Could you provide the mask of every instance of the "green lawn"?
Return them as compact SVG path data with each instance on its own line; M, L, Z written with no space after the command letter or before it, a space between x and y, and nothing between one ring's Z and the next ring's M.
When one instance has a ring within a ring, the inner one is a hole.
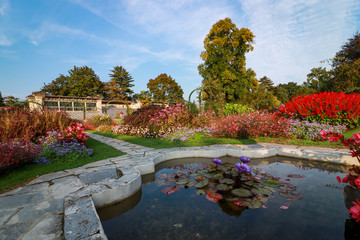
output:
M89 131L89 132L112 138L126 141L132 143L152 148L159 149L163 148L184 147L204 146L208 145L221 144L244 144L267 143L274 143L291 145L304 146L311 146L326 147L335 148L344 147L339 143L333 143L326 141L320 142L316 142L309 140L290 139L284 138L278 138L262 137L251 139L242 139L220 138L203 138L182 142L176 143L160 139L154 139L122 135L93 131ZM353 133L360 132L360 128L358 128L347 132L343 135L347 138L351 137Z
M87 148L93 149L93 155L89 158L80 159L76 161L72 162L67 162L48 164L43 165L37 164L33 164L21 167L16 169L11 172L7 172L6 175L0 176L0 193L6 191L13 189L24 184L41 175L48 173L55 172L67 169L70 169L82 166L92 162L123 155L126 154L110 146L91 138L89 138L85 144Z

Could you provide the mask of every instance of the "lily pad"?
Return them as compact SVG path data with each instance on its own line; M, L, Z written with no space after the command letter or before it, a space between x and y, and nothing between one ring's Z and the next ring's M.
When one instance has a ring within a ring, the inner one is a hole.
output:
M175 183L179 185L184 185L188 183L188 179L182 179L178 181Z
M195 183L193 182L187 182L185 185L185 186L190 187L191 187L195 186Z
M270 190L266 188L255 188L251 190L253 193L259 196L261 195L265 195L269 196L273 194L274 193Z
M219 191L224 191L229 190L229 186L225 184L218 184L217 186L216 184L216 189Z
M230 192L234 195L241 197L248 197L254 195L247 189L242 188L238 189L234 189Z
M247 204L248 208L253 209L261 208L262 206L262 202L258 200L255 200L251 201L248 205Z
M206 180L208 179L204 180L196 184L195 183L195 188L203 188L208 185L208 180Z
M189 175L191 176L189 177L197 178L201 176L201 174L199 173L193 173Z
M208 192L206 196L206 200L207 199L210 201L215 202L219 202L217 201L221 199L224 197L220 194L215 192Z
M259 185L259 183L251 181L246 181L245 184L249 186L254 186Z
M206 192L202 189L200 189L195 192L195 193L199 195L204 195Z
M209 168L208 171L209 173L217 171L216 170L216 168Z
M280 185L279 181L271 179L267 179L265 180L264 180L263 184L267 185L268 186L279 186Z
M165 193L169 195L179 190L180 188L177 186L168 186L163 188L162 187L161 192Z
M214 177L215 180L220 180L224 178L225 177L221 174L215 174Z
M223 178L225 179L222 179L218 182L230 185L234 183L234 180L227 178Z

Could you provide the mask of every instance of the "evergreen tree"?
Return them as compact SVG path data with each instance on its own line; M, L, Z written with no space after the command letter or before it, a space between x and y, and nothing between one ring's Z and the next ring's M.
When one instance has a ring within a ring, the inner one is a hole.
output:
M135 85L131 83L134 82L132 76L128 73L126 69L121 66L115 66L114 68L109 75L110 77L110 81L105 84L105 89L107 97L107 98L112 99L131 100L131 96L134 92L131 88Z
M0 107L4 107L5 106L4 97L3 99L2 95L0 91Z
M154 79L150 79L147 85L147 89L148 88L150 93L153 100L163 102L167 101L171 103L180 103L184 101L183 96L183 91L181 87L171 76L164 73L165 74L161 74Z

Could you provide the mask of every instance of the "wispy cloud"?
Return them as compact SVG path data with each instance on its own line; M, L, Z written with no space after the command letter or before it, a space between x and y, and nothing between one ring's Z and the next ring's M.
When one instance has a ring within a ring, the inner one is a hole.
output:
M334 56L335 52L339 50L345 36L351 37L356 31L356 27L351 24L353 14L350 12L360 8L360 3L356 0L342 1L330 0L325 3L319 0L305 1L279 0L281 1L255 0L241 0L243 10L247 15L249 22L249 26L256 36L256 42L254 51L248 55L248 65L258 73L258 78L266 75L271 78L276 83L292 81L300 83L306 80L306 75L312 68L320 65L320 61Z
M0 15L4 16L4 14L5 16L7 12L6 12L9 8L10 5L9 4L8 0L0 0Z
M0 46L11 46L12 44L12 42L5 34L1 33L0 34Z

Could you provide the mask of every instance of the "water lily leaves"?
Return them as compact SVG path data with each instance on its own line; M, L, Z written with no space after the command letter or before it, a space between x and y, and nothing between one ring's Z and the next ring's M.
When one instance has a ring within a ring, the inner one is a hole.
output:
M180 188L177 186L168 186L163 188L162 187L161 192L165 193L169 195L173 193L178 191Z
M200 189L195 192L195 193L199 195L204 195L206 192L202 189Z
M216 184L216 189L219 191L224 191L229 190L229 186L225 184L218 184L217 186Z
M223 178L225 179L222 179L218 182L226 184L231 185L234 183L234 180L227 178Z
M255 209L263 207L262 206L262 202L258 200L253 200L249 202L248 201L247 207L251 209Z
M215 174L213 173L206 173L205 172L204 177L211 179L213 178Z
M292 174L290 174L286 175L290 178L304 178L305 176L304 175Z
M246 181L245 184L249 186L254 186L259 185L259 183L251 181Z
M208 171L209 173L217 171L216 170L216 168L212 168L208 169Z
M196 185L195 183L195 188L203 188L208 185L208 180L206 179L202 181L197 183Z
M190 187L191 187L195 186L195 182L187 182L185 185L185 186Z
M189 175L191 176L189 177L197 178L201 176L201 174L199 173L193 173Z
M224 178L225 177L221 174L215 174L214 177L215 180L220 180Z
M270 189L263 187L265 188L255 188L250 190L254 193L254 194L259 196L261 195L265 195L269 196L273 194L273 193Z
M263 181L263 184L269 186L275 186L275 187L280 185L279 181L271 179L267 179Z
M178 181L175 183L179 185L184 185L188 183L188 179L182 179Z
M200 182L204 180L204 176L202 176L198 178L195 178L195 181Z
M253 195L250 190L242 188L238 189L233 189L231 192L233 195L241 197L249 197Z
M208 192L206 196L206 200L207 199L210 201L215 202L219 202L217 201L221 199L224 197L220 194L215 192Z

